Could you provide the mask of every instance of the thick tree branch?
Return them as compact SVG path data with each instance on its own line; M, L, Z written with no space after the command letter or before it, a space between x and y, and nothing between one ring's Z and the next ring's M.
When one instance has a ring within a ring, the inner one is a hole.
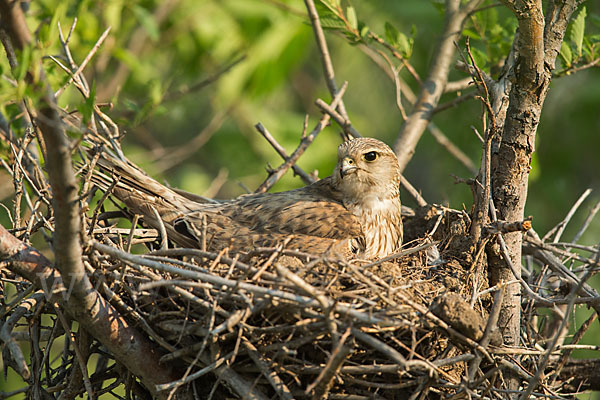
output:
M531 159L534 151L535 137L543 104L549 88L553 65L570 17L576 6L576 1L570 0L553 2L547 15L554 15L552 24L545 26L541 0L518 1L504 0L506 6L511 9L517 18L519 29L517 50L518 56L515 69L513 84L509 96L509 102L499 147L492 156L492 167L493 199L498 208L499 218L508 221L523 221ZM520 288L514 285L509 287L503 300L504 306L499 319L499 326L504 327L504 340L506 345L519 345L521 313ZM514 278L513 272L500 257L490 256L490 283L494 285ZM519 231L504 236L513 265L521 266L522 235ZM546 36L552 38L552 49L545 49ZM511 385L514 389L518 384L518 378L514 378ZM520 275L520 269L514 271Z
M52 202L55 219L55 228L53 243L56 265L62 281L68 290L65 305L70 314L112 351L119 360L129 367L133 373L137 372L149 389L153 391L156 378L169 379L161 370L147 371L148 363L138 362L148 357L150 352L156 355L156 350L146 341L139 342L144 344L143 348L130 349L134 338L142 340L141 336L124 322L92 286L85 272L80 236L81 219L78 204L78 186L71 164L71 150L57 109L56 100L50 87L47 83L40 64L31 64L26 78L34 93L41 93L36 105L31 111L39 128L46 145L46 166L52 191ZM27 28L22 10L18 1L0 0L1 18L7 29L16 51L21 51L32 44L32 38ZM24 266L31 266L30 270L22 269L19 274L40 285L48 279L54 282L57 278L55 271L50 271L49 263L39 255L37 260L42 266L25 263ZM23 250L28 254L34 252L10 236L5 229L1 227L3 255L7 257L19 256ZM120 343L116 341L119 330L127 328L126 335ZM151 368L158 368L157 364Z
M73 287L73 294L82 302L82 306L86 309L92 307L95 302L91 285L85 274L82 258L82 252L79 237L80 218L77 206L78 196L77 192L78 186L71 165L71 155L70 150L61 119L58 113L54 96L50 88L46 83L40 65L30 65L27 77L28 82L35 92L41 93L38 104L36 120L45 142L47 151L46 157L46 165L53 194L52 200L55 217L55 223L54 248L57 266L62 277L69 287ZM1 19L6 22L9 29L8 33L18 51L30 45L31 37L28 32L19 2L4 0L0 2ZM41 69L37 73L33 69Z
M460 36L464 22L469 13L479 5L481 0L471 0L461 9L459 0L446 0L446 19L443 31L435 52L427 78L421 87L421 91L412 112L404 124L393 147L398 157L401 170L403 171L415 152L415 148L430 120L448 81L448 74L455 48L454 44Z

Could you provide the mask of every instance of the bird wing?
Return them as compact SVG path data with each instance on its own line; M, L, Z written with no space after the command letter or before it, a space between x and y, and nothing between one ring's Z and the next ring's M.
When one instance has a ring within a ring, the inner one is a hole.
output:
M242 196L232 203L236 206L224 208L222 212L236 222L245 226L258 233L277 233L291 235L304 235L321 238L344 239L355 237L362 234L362 229L358 218L346 209L341 202L336 199L338 195L331 187L328 177L311 185L291 191L257 195Z
M204 235L205 241L217 247L221 247L233 240L241 247L249 247L254 244L263 245L272 245L281 241L290 235L294 235L302 243L301 247L308 247L303 243L310 243L311 247L326 248L339 241L362 236L362 227L357 217L347 210L338 199L338 193L332 190L328 177L309 186L285 192L247 195L219 204L203 205L196 210L181 217L174 221L175 229L180 233L201 242Z

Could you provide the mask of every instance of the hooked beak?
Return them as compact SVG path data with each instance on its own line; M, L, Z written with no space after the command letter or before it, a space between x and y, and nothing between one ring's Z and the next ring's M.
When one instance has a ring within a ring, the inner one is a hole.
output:
M354 172L357 168L353 159L349 157L345 157L342 161L342 164L340 168L340 176L342 179L347 175Z

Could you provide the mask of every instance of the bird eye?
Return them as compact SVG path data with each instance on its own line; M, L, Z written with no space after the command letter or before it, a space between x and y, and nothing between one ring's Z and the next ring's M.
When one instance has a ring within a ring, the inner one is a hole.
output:
M371 162L375 160L378 156L378 153L374 151L371 151L364 154L363 155L363 159L367 161L367 162Z

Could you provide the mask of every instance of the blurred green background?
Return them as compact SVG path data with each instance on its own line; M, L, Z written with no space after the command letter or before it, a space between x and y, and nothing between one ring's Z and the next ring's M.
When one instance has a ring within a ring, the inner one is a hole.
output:
M96 85L96 101L113 103L109 114L126 134L123 144L126 155L155 178L191 192L227 199L255 189L266 176L265 165L278 166L282 160L252 126L260 121L291 154L300 140L305 116L310 115L308 127L312 129L320 116L314 102L318 97L330 102L315 42L302 0L260 0L72 1L44 0L29 3L28 20L31 31L39 31L47 54L60 54L60 45L53 21L60 21L65 36L75 17L79 18L69 44L76 62L81 63L105 29L112 28L108 37L85 71L88 80ZM563 240L570 240L600 195L600 68L593 68L554 79L542 115L532 169L526 214L533 216L534 227L541 235L560 221L585 188L595 189L568 227ZM350 82L344 100L353 125L364 135L373 136L392 144L403 122L395 102L395 86L389 78L359 46L353 45L341 34L329 30L327 36L338 83ZM410 62L424 78L444 19L439 1L409 0L400 1L376 0L353 2L357 16L373 31L383 35L387 21L414 41ZM455 183L452 174L467 178L472 175L429 135L425 133L404 175L431 202L469 209L473 201L467 186ZM476 57L486 71L506 50L517 23L503 7L486 8L484 18L470 20L466 27ZM482 147L470 127L481 129L481 105L474 99L435 115L434 123L478 165ZM318 170L320 178L329 175L335 163L335 149L339 141L339 128L334 125L321 133L298 162L307 172ZM587 2L586 32L589 42L598 41L600 2ZM14 115L14 88L5 80L1 81L0 107L5 115ZM7 173L0 172L0 200L10 208L13 188ZM59 98L60 105L74 110L85 102L72 87ZM43 60L55 90L68 79L50 59ZM597 246L600 236L600 218L595 219L580 243ZM283 190L303 185L291 172L273 190ZM239 61L217 80L199 88L195 87L234 61ZM600 330L596 322L582 343L600 343ZM400 74L416 93L418 85L403 69ZM0 378L0 390L10 390L20 386L19 381L7 384ZM450 80L464 79L465 73L452 69ZM3 75L11 75L4 56L0 62ZM580 306L576 319L585 318L590 312ZM416 205L407 193L402 193L405 205ZM9 225L5 211L0 211L0 224ZM443 96L442 103L456 98L456 93ZM594 358L598 353L575 353ZM559 62L558 71L567 65Z

